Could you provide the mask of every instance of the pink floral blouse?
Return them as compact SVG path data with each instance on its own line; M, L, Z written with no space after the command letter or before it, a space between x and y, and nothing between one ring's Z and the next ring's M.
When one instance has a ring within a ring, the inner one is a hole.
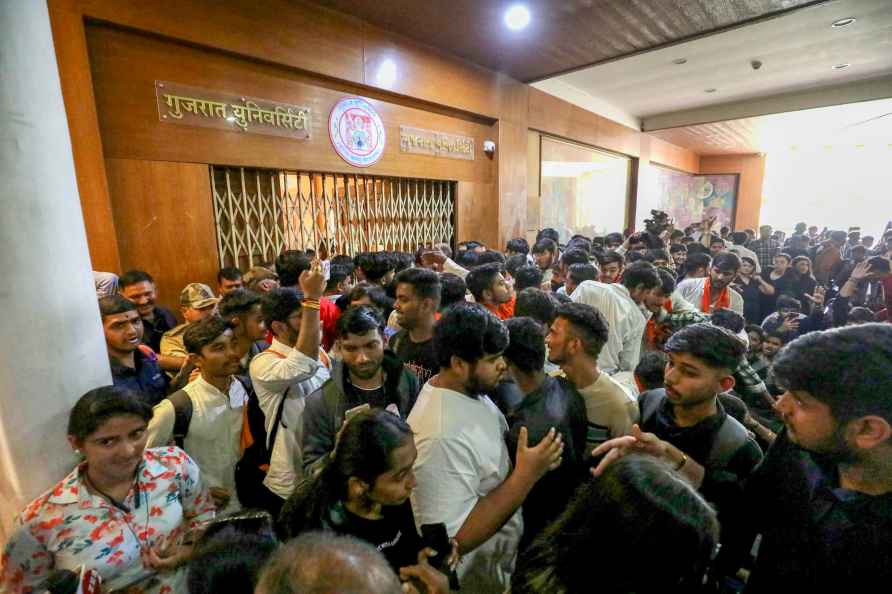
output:
M80 565L96 569L103 578L103 591L122 589L134 594L159 594L185 591L185 566L175 571L158 572L145 564L143 558L149 549L174 545L185 533L214 517L214 505L200 477L199 468L183 450L175 447L145 449L143 461L137 472L138 479L123 503L130 511L122 511L102 497L89 492L83 483L84 464L80 465L48 492L31 502L17 518L17 529L7 544L0 563L0 591L25 594L42 591L41 585L53 569L69 569L76 572Z

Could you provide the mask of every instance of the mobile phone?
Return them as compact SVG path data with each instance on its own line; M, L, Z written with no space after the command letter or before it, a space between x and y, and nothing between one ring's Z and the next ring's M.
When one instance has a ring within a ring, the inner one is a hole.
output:
M421 534L424 547L433 549L438 554L428 558L429 565L442 572L448 576L451 590L455 591L460 589L457 574L447 566L447 561L451 552L452 546L444 523L438 523L434 524L425 524L421 525Z

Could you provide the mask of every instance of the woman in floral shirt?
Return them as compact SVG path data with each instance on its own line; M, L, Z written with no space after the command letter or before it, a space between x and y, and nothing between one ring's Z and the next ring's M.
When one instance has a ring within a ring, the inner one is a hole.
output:
M42 584L54 569L78 570L81 565L97 570L103 579L103 591L124 590L129 594L157 594L185 591L185 563L190 553L190 532L214 517L214 506L195 464L182 450L174 447L145 449L147 424L152 415L152 408L126 388L107 386L91 390L79 400L71 411L68 428L68 440L86 459L64 479L26 507L17 519L17 528L3 554L0 572L0 592L22 593L43 592Z

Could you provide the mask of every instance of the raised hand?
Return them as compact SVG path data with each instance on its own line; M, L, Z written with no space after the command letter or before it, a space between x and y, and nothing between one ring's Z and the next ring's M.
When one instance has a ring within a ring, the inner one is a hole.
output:
M326 282L320 260L314 259L309 270L302 272L299 278L299 284L305 298L318 300L323 296L326 285Z
M516 453L516 471L531 475L536 481L548 472L557 468L562 464L563 441L561 435L552 427L539 444L532 448L528 446L528 431L526 427L521 427L518 438L518 443Z
M630 435L612 439L605 442L592 451L592 456L596 457L607 453L597 466L591 471L594 476L599 476L612 463L630 453L642 453L664 458L667 452L667 444L651 433L642 432L638 424L634 424Z

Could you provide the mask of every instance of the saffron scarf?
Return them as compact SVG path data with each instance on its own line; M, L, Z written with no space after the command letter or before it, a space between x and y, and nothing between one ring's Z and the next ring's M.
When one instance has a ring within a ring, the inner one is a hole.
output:
M701 303L701 312L706 313L710 313L713 311L711 295L711 276L708 276L704 284L703 295ZM720 293L715 305L715 309L726 309L730 308L730 295L728 287L725 287Z
M645 332L645 343L649 349L660 349L668 336L669 330L665 325L656 323L656 316L652 315L647 322ZM663 308L668 312L672 312L672 303L671 299L666 299L663 304Z

